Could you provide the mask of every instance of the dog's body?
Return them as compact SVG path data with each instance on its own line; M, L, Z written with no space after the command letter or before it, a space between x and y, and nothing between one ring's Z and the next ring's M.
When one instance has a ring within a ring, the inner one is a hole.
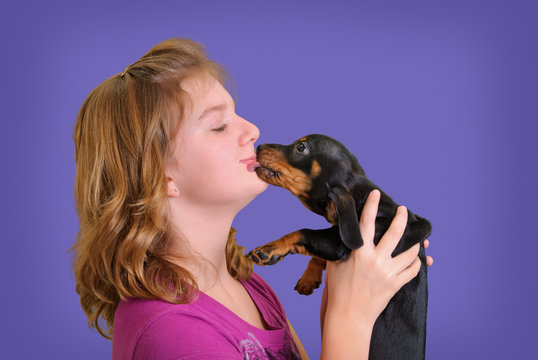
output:
M346 261L353 249L359 248L363 243L358 223L366 199L373 189L379 189L381 194L376 221L374 241L376 245L391 223L399 205L368 179L357 160L344 145L325 135L313 134L302 138L287 146L275 144L258 145L257 159L261 166L255 170L259 177L268 183L288 189L310 210L325 217L333 226L322 230L301 229L254 250L247 255L256 263L262 265L272 265L287 255L297 253L312 256L305 272L298 282L296 288L299 293L307 295L320 285L326 261ZM419 254L422 265L417 277L401 288L390 301L375 323L370 346L370 359L424 359L425 351L427 296L427 274L423 242L431 233L431 223L408 210L408 222L404 234L391 256L395 256L417 243L421 243Z

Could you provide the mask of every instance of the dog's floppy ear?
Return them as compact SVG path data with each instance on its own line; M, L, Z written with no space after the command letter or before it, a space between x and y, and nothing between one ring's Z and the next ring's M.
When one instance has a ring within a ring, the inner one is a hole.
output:
M359 224L354 198L348 190L340 187L333 187L329 189L328 194L329 199L334 203L337 213L340 236L345 246L351 249L357 249L363 245L363 240L360 233Z

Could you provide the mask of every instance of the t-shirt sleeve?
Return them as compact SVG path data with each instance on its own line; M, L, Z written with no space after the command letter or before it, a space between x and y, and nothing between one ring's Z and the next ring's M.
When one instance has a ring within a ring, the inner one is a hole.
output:
M210 359L237 360L243 359L230 334L223 328L217 328L202 318L192 314L169 312L151 322L141 333L136 344L133 359L162 360Z

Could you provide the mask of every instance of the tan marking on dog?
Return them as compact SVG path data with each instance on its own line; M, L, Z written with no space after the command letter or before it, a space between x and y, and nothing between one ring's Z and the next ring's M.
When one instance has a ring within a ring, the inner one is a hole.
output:
M301 294L308 295L312 293L314 289L318 288L322 281L323 271L326 267L326 261L322 259L316 257L312 257L307 266L306 270L298 281L296 286L296 290Z
M297 141L306 141L307 139L307 137L302 137L302 138Z
M310 174L311 178L314 178L318 176L321 171L321 167L317 161L318 160L314 160L313 164L312 165L311 173Z
M337 211L335 205L333 201L329 201L327 205L326 212L326 217L327 221L334 225L337 225L337 217L338 219Z
M303 234L299 231L295 231L286 235L285 235L279 239L274 241L258 247L251 252L256 255L256 252L261 252L268 258L264 260L260 258L260 262L256 263L259 265L265 265L274 255L283 257L290 253L306 255L313 256L313 254L309 253L303 245L299 245L298 243L303 240ZM281 261L282 259L278 260Z
M306 197L300 196L299 199L301 202L308 210L313 211L310 206L306 203L306 200L308 200L308 197Z
M302 196L307 197L307 193L311 189L312 185L309 175L298 169L291 166L280 151L270 148L266 148L259 153L257 160L261 165L281 173L278 177L273 177L262 174L259 178L273 185L279 186L289 190L297 197Z
M282 186L292 192L296 197L303 196L307 197L307 192L311 189L312 185L311 181L309 176L300 170L293 167L286 163L285 163L280 172L282 173L281 180Z
M302 233L298 231L294 231L294 232L288 234L273 242L273 246L275 246L280 249L286 253L291 250L295 250L296 247L298 247L297 243L303 239Z

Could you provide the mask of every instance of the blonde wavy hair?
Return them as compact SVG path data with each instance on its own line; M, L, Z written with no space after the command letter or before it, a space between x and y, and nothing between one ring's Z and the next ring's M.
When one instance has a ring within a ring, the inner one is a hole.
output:
M188 77L210 74L224 86L228 78L223 68L207 58L200 43L185 39L170 39L159 44L121 73L111 77L92 91L81 107L74 129L75 159L76 164L75 197L80 228L73 248L73 269L76 280L76 291L80 296L81 305L88 318L88 323L106 338L112 339L114 314L119 302L127 298L161 299L174 303L187 303L200 290L189 271L172 262L166 251L172 232L167 217L167 192L165 168L171 153L172 142L185 112L187 102L191 101L179 84ZM251 276L252 264L244 256L244 248L235 243L235 229L230 229L226 250L228 270L236 279L246 280ZM100 328L99 317L106 321L107 329Z

